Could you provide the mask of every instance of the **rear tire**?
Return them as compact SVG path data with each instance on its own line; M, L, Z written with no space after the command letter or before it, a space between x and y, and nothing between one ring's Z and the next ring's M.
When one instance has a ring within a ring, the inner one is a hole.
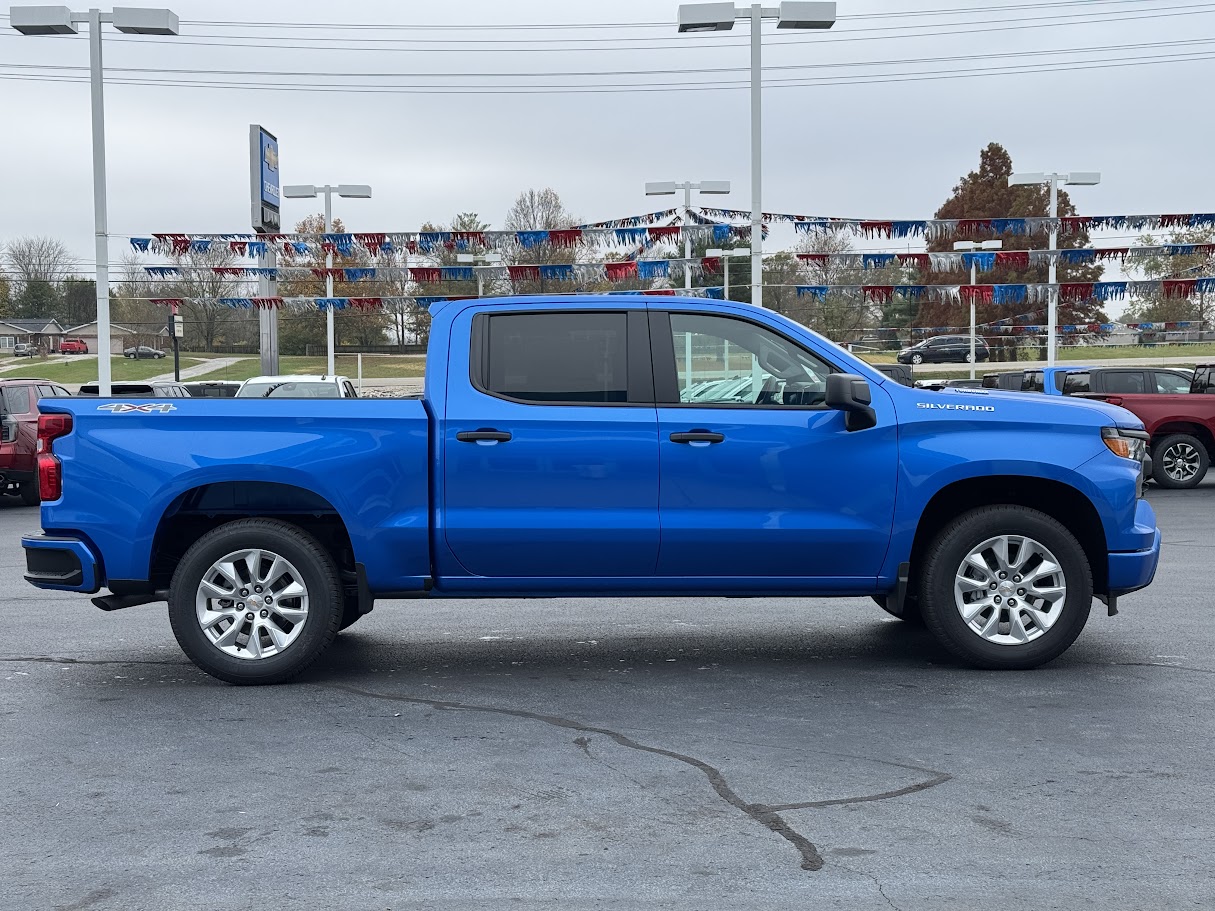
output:
M244 519L225 524L203 535L184 555L174 574L170 589L169 616L173 632L188 657L203 671L225 682L244 685L276 684L292 679L312 664L331 643L343 618L344 601L341 581L332 557L311 534L285 522L268 519Z
M972 510L946 526L926 551L920 585L920 602L927 627L947 650L973 667L1010 670L1035 668L1058 657L1075 641L1087 621L1093 597L1092 578L1088 558L1078 541L1062 524L1044 513L1018 506L996 506Z
M39 486L37 481L26 481L20 486L19 495L22 503L26 506L39 506L41 502Z
M1162 487L1172 489L1190 489L1196 487L1203 479L1209 468L1209 455L1205 446L1200 440L1190 434L1172 434L1163 438L1153 449L1153 479Z

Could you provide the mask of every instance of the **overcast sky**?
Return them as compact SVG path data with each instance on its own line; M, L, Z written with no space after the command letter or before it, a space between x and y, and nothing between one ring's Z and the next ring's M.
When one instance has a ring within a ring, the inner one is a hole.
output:
M174 0L182 37L147 39L105 31L107 76L145 84L106 84L110 227L113 234L249 231L248 124L261 123L280 137L283 183L369 182L373 200L335 200L335 211L353 231L404 231L474 210L497 228L520 189L552 186L577 215L591 222L665 207L642 192L646 180L729 179L735 192L703 203L749 208L748 93L744 87L691 91L651 90L658 83L747 80L749 26L709 36L677 35L674 0L511 0L450 0L445 3ZM1073 191L1082 214L1212 211L1212 123L1206 96L1215 64L1211 59L1050 72L1051 67L1211 53L1215 46L1215 4L1188 0L985 0L839 0L839 22L831 32L787 32L765 25L764 164L764 206L767 211L868 218L929 218L991 140L1005 144L1020 170L1101 170L1103 184ZM87 76L87 39L21 37L0 18L0 73L1 79L0 242L22 234L60 235L85 264L93 259L88 83L29 81L26 76ZM595 86L637 84L621 92L490 94L483 86ZM272 91L249 84L265 83L412 87L409 92ZM237 89L148 85L165 78L235 82ZM837 83L863 76L884 78L871 84L777 85L774 80L815 78ZM289 226L314 206L286 200L283 223ZM959 75L958 70L1019 67L1012 75ZM616 23L586 30L516 27ZM259 70L303 74L295 77L222 73ZM116 259L128 250L117 236L110 246ZM394 27L338 29L333 22ZM474 88L462 94L438 94L457 85ZM667 71L634 76L615 75L628 70Z

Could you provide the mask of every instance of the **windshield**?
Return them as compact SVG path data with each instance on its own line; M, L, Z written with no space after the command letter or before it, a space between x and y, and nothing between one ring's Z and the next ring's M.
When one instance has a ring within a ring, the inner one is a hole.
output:
M238 391L238 397L320 398L340 398L338 388L335 383L320 382L278 381L276 382L248 383Z

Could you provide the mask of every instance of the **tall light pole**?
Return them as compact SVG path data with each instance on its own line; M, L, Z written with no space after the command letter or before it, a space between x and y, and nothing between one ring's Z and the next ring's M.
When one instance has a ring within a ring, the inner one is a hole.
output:
M730 181L675 182L671 181L662 181L660 182L646 182L645 189L646 195L672 195L678 190L684 190L684 206L685 214L691 210L691 191L696 190L704 194L728 194L730 190ZM691 290L691 271L689 262L691 258L691 236L685 232L684 239L684 266L685 290Z
M289 185L282 188L283 196L287 198L314 198L319 195L324 195L324 233L332 232L332 206L331 201L334 194L344 198L371 198L372 191L369 185ZM327 357L327 375L335 375L335 333L334 310L332 306L326 306ZM326 251L326 298L333 298L333 280L332 276L333 256L332 251Z
M970 297L970 379L975 379L976 351L976 309L975 298L973 293ZM998 250L1002 248L1002 240L992 240L983 242L965 241L954 242L954 250L972 252L983 250ZM973 288L977 283L977 265L976 261L972 256L970 270L970 284Z
M721 258L723 262L723 298L729 301L729 262L731 257L747 256L751 255L751 248L741 247L740 248L724 249L710 249L706 250L706 256L711 257Z
M678 32L729 31L737 19L749 19L751 24L751 77L750 96L751 118L751 159L752 207L751 230L752 270L752 304L762 307L762 160L761 99L761 24L763 19L776 19L778 29L830 29L836 22L836 2L791 2L787 0L776 7L765 7L758 3L736 8L732 2L681 4L678 11Z
M1056 346L1057 314L1059 298L1057 282L1057 250L1058 188L1058 184L1088 186L1100 184L1100 172L1081 172L1059 173L1027 172L1012 174L1009 179L1009 186L1022 185L1038 185L1049 182L1050 188L1049 217L1051 221L1049 236L1049 249L1053 254L1050 259L1048 280L1051 286L1048 316L1048 367L1056 364Z
M111 332L109 298L108 222L106 184L102 45L101 23L111 23L120 33L149 35L178 35L179 19L171 10L118 7L108 14L94 8L84 12L75 12L60 6L15 6L10 8L10 26L25 35L78 35L78 24L87 23L89 29L92 138L95 232L95 282L98 334L98 395L104 397L111 395Z

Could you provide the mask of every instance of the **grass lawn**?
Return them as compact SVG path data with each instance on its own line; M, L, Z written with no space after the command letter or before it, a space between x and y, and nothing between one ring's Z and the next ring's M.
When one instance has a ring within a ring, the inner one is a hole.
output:
M84 384L97 380L97 360L95 356L83 355L67 361L45 364L35 357L29 361L28 370L12 371L1 376L12 376L19 375L43 378L56 382L74 384ZM161 359L129 359L118 356L111 358L112 380L118 381L147 379L154 376L173 373L172 356ZM198 363L196 359L183 357L181 361L182 368Z
M1058 359L1062 361L1084 361L1100 359L1135 358L1193 358L1198 362L1215 358L1215 344L1207 343L1200 344L1114 347L1092 346L1075 347L1071 346L1058 348Z
M424 374L425 356L395 355L364 355L363 360L363 379L410 377L420 377ZM260 359L251 357L192 378L192 380L243 380L261 374ZM280 373L311 374L318 375L324 373L328 364L324 357L282 356L280 362ZM335 367L337 374L356 379L358 371L357 355L338 355L335 359Z

